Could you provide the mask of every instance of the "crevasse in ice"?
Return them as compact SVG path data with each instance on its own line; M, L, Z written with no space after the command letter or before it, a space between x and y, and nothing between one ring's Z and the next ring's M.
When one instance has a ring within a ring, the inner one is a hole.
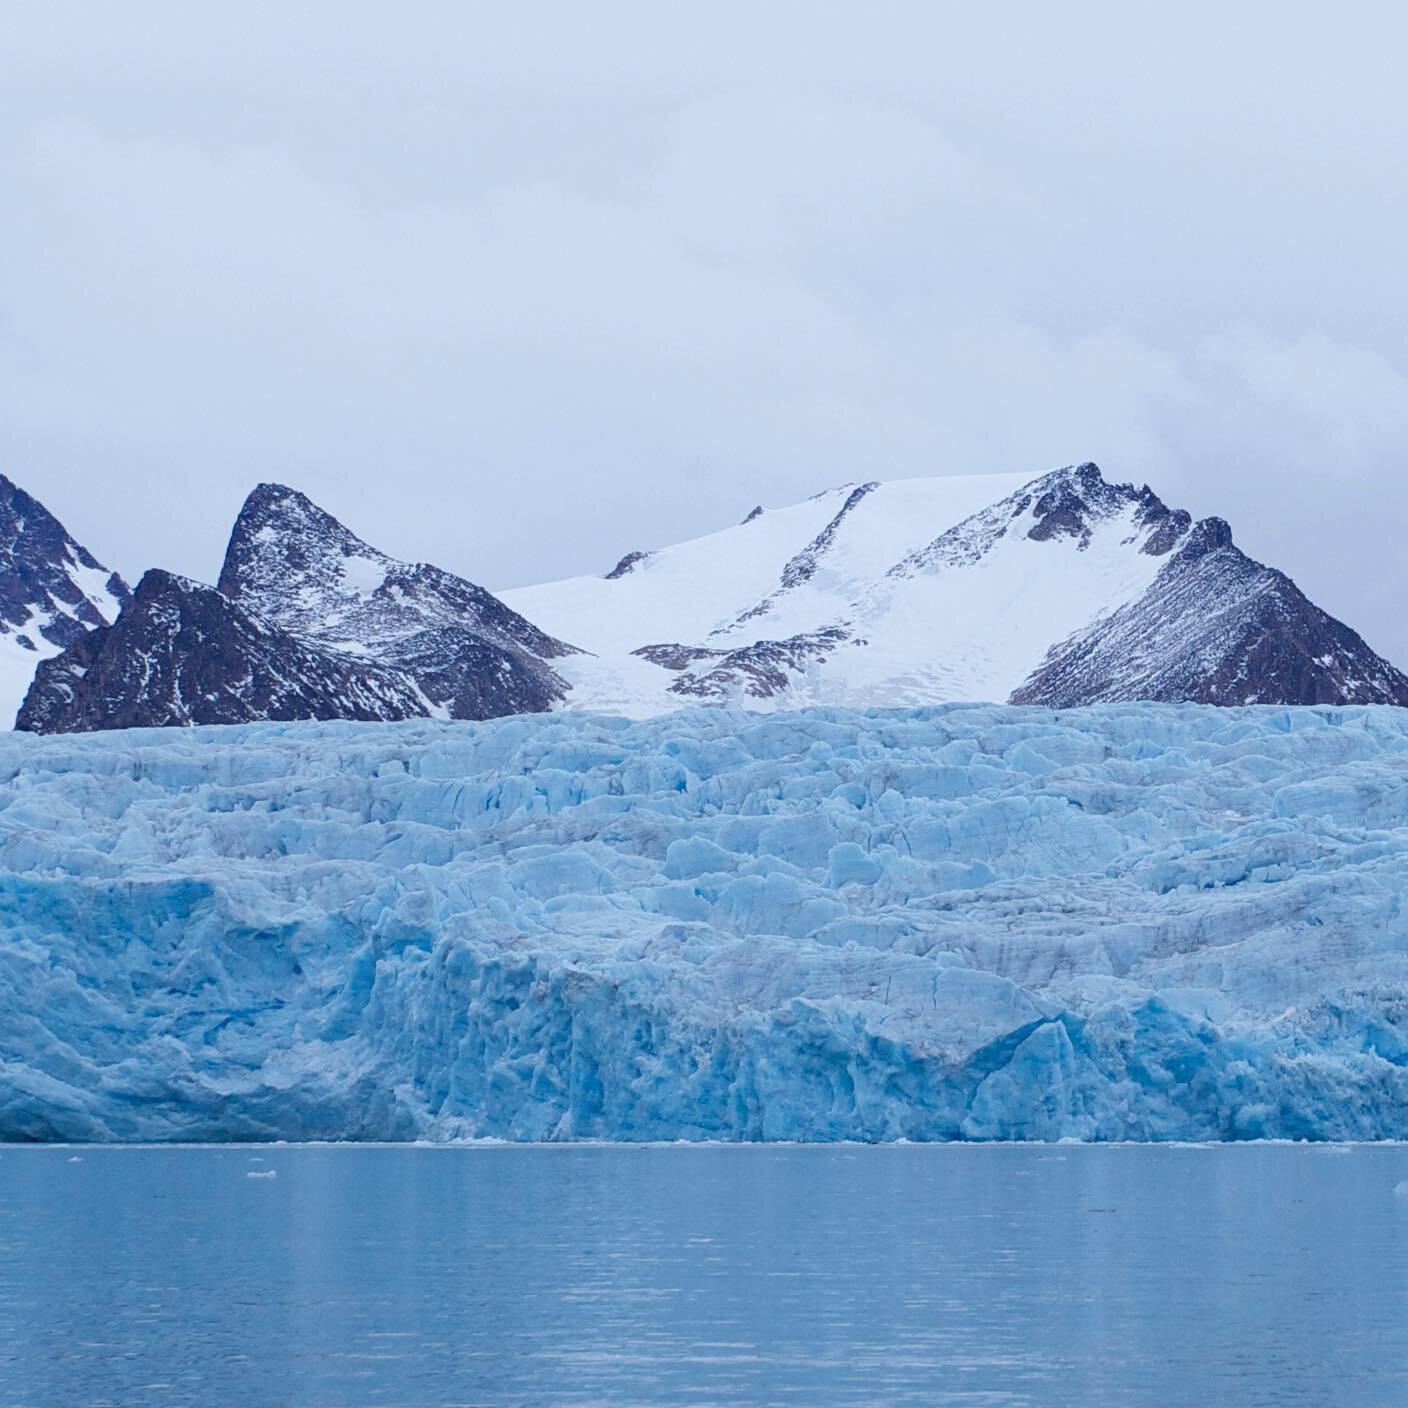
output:
M0 740L0 1139L1075 1139L1408 1138L1408 712L1384 708L1237 709L1115 704L1066 713L980 705L885 713L822 709L766 716L709 709L641 722L579 715L518 717L481 724L281 724Z

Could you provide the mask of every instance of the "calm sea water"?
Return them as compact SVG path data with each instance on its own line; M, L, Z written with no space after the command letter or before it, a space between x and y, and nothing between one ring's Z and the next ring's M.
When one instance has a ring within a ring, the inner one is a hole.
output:
M1079 1148L1075 1147L26 1149L0 1147L0 1405L709 1405L1199 1405L1408 1405L1408 1185L1408 1148Z

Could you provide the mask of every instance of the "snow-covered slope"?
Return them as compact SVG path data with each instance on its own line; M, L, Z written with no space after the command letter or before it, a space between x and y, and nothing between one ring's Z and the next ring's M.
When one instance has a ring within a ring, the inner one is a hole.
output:
M647 722L551 713L478 724L299 724L0 740L0 1140L301 1138L1180 1139L1408 1138L1408 712L1389 708L1297 709L1108 705L1069 712L978 705L879 714L826 709L775 715L704 709Z
M1170 556L1143 596L1096 620L1091 627L1054 646L1032 677L1012 696L1012 702L1066 706L1115 699L1191 699L1225 705L1267 702L1408 704L1408 679L1369 648L1360 636L1313 605L1289 578L1250 559L1233 545L1227 524L1212 518L1199 524Z
M544 710L567 689L548 662L572 649L538 630L481 588L432 566L397 562L367 545L304 496L283 486L264 484L251 493L234 525L218 587L213 588L159 570L150 571L114 626L81 639L40 670L19 714L18 728L35 732L296 719L480 718Z
M571 647L547 635L481 587L428 564L398 562L368 545L300 493L280 485L262 484L249 495L234 526L217 589L281 629L340 653L360 656L413 673L420 688L452 717L475 718L540 709L562 694L562 687L544 661L572 653Z
M930 479L847 486L785 510L751 515L735 528L653 553L634 554L604 579L581 578L502 594L511 605L590 652L563 663L563 675L574 685L565 705L647 716L693 698L779 708L820 702L864 706L1024 698L1043 703L1058 673L1065 686L1058 702L1137 697L1235 702L1408 702L1408 681L1356 636L1307 602L1288 581L1233 548L1226 525L1167 508L1149 488L1109 483L1088 463L1027 481L1009 477ZM1080 672L1060 665L1070 645L1117 616L1125 624L1119 646L1102 655L1085 648ZM1194 572L1183 566L1214 539L1218 555ZM1296 653L1299 638L1319 644Z
M5 476L0 474L0 727L9 727L29 686L39 661L51 657L89 630L113 620L130 592L120 576L101 565L86 548L76 542L46 508Z
M498 593L507 604L583 650L559 668L574 687L566 706L647 715L685 703L673 690L678 676L634 652L670 642L717 650L829 627L915 544L925 543L1026 481L1023 476L957 476L839 487L787 508L753 512L736 527L657 551L633 554L605 577L583 577ZM753 692L747 701L755 705L766 696Z

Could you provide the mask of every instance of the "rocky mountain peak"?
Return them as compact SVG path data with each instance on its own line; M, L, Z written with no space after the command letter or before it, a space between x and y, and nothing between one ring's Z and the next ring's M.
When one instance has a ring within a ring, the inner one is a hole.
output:
M1179 557L1189 561L1198 559L1216 551L1234 547L1232 529L1226 521L1218 517L1210 517L1198 521L1180 549Z
M361 563L360 579L391 564L391 560L359 539L338 520L300 492L279 484L261 483L247 496L233 527L217 586L229 597L272 594L285 599L292 589L302 590L315 581L329 587L348 575L350 563Z
M282 484L264 483L248 496L234 525L216 588L157 569L147 573L115 629L100 641L76 640L71 651L35 679L20 726L42 731L266 718L399 718L430 715L477 719L545 709L564 696L567 687L546 662L573 649L542 632L483 588L428 564L399 562L365 543L307 496Z
M1191 526L1191 517L1183 510L1171 510L1149 486L1107 482L1096 463L1087 462L1060 469L1038 479L1020 496L1016 512L1030 511L1035 520L1026 536L1040 542L1070 537L1082 548L1087 547L1096 524L1122 513L1130 513L1141 530L1152 530L1142 550L1158 557L1171 550Z
M441 638L440 655L450 650L449 640L466 631L505 649L548 659L571 652L571 647L543 633L480 586L430 564L399 561L374 548L302 493L278 484L260 484L246 500L232 532L217 587L229 597L245 603L282 629L304 634L335 649L371 650L380 657L424 656L428 636Z
M68 533L61 522L40 502L4 475L0 475L0 715L0 725L12 719L31 681L37 664L115 617L130 590L119 574L110 571Z
M44 643L61 648L86 630L106 623L130 590L118 574L110 571L68 533L61 522L38 501L7 477L0 474L0 632L23 636L32 650L41 651Z

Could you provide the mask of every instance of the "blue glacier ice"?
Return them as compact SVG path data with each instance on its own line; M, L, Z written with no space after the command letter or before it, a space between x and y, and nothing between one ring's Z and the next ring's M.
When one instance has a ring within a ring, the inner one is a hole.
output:
M705 710L641 722L579 715L517 717L484 723L293 724L0 739L0 1138L90 1140L301 1139L723 1140L1408 1138L1408 712L1389 708L1249 708L1115 705L1065 712L992 706L770 714Z

